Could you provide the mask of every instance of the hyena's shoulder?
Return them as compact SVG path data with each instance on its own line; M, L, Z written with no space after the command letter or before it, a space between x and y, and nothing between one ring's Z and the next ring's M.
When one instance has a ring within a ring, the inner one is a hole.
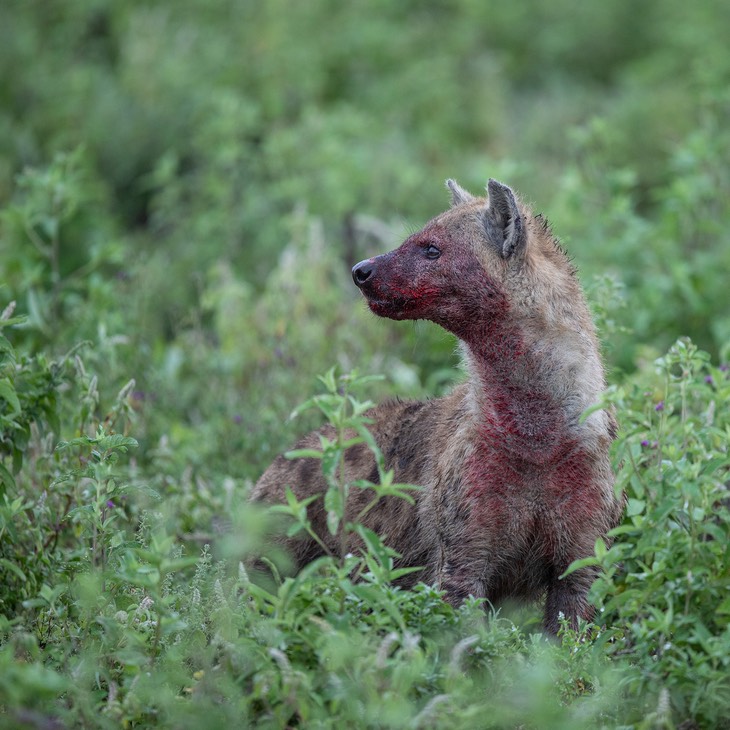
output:
M394 400L383 403L367 414L372 422L369 427L383 455L386 468L395 470L396 481L430 487L434 465L446 443L467 416L466 386L459 386L449 396L423 401L408 401Z
M448 397L423 401L394 399L382 403L366 412L367 426L383 456L385 468L394 470L396 482L428 486L434 458L438 451L431 448L435 444L443 444L465 415L457 404L464 399L458 394L463 389L459 388ZM325 492L327 487L321 471L321 460L306 457L291 459L279 454L259 480L252 491L251 497L254 501L285 502L286 488L291 488L299 499ZM361 442L348 448L343 456L348 481L362 479L377 483L379 476L375 456L368 444ZM321 450L322 438L332 441L337 437L336 429L327 424L301 438L293 445L292 450L310 449ZM353 437L355 433L347 433L346 438Z

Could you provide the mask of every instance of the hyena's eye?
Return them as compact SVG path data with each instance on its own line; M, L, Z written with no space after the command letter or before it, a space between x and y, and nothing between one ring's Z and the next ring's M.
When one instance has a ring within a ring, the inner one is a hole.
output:
M429 259L433 260L439 258L441 254L441 252L439 248L433 245L428 245L424 250L425 256Z

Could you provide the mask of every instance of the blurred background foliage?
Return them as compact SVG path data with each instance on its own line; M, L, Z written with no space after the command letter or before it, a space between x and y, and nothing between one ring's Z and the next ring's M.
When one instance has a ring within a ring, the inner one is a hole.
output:
M664 347L684 332L711 349L730 331L722 288L722 264L727 264L729 57L725 50L730 8L723 1L621 0L596 7L571 1L498 3L457 0L430 3L363 0L354 3L212 2L9 2L3 3L0 43L0 200L13 201L22 214L18 225L4 226L3 257L9 296L30 312L30 292L41 298L44 274L67 281L112 329L134 321L135 350L173 341L203 316L205 332L214 332L221 271L252 299L227 315L248 324L281 256L308 220L318 219L326 258L343 261L328 289L347 288L347 265L390 246L445 206L441 180L451 175L478 191L489 176L501 177L549 214L586 277L612 270L625 283L631 306L624 316L642 343ZM75 149L74 180L64 179L63 202L27 167L39 167ZM61 237L59 260L46 273L37 252L27 257L29 227L46 240ZM93 299L87 275L92 270L130 310L120 316ZM51 302L38 302L38 318L58 315L58 281L51 283ZM624 341L613 360L624 369L632 368L636 349ZM314 276L319 254L294 268L301 280ZM291 308L286 317L308 328L313 312ZM353 309L354 292L348 291L333 310ZM44 218L57 220L62 232L53 234ZM271 348L261 343L259 357L271 357Z

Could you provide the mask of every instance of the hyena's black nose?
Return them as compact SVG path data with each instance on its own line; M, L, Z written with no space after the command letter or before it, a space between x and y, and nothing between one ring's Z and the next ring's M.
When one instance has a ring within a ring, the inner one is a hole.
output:
M355 265L352 269L352 275L354 283L359 287L360 287L369 279L373 272L374 266L371 260L364 260Z

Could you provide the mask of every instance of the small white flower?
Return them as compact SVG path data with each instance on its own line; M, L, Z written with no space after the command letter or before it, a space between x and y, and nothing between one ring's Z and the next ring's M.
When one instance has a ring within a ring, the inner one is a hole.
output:
M122 624L126 624L128 620L128 614L125 610L120 610L115 613L115 620Z

